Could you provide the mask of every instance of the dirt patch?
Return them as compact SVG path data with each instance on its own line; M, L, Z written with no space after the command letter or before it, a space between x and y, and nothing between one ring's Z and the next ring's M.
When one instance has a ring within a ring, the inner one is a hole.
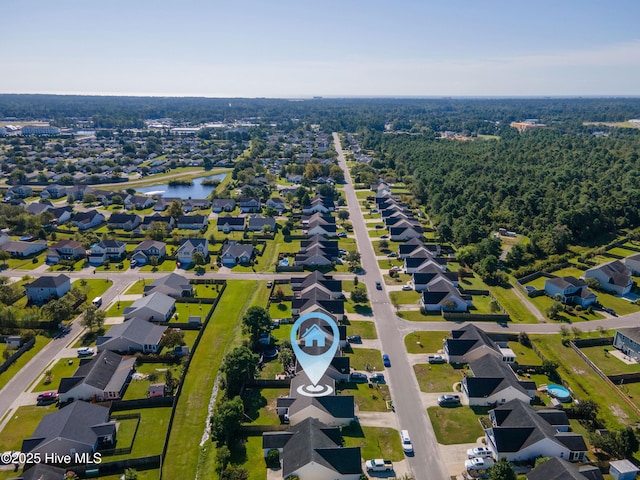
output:
M625 419L625 420L629 418L628 415L617 406L613 405L609 405L611 410L618 418Z
M578 375L584 375L586 372L584 370L574 367L572 367L572 371Z

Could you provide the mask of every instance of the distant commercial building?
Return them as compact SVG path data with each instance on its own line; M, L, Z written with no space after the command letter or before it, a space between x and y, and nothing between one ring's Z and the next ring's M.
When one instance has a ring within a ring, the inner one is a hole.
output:
M45 126L36 125L32 126L26 126L22 127L22 136L54 136L60 134L60 129L56 127L50 126Z

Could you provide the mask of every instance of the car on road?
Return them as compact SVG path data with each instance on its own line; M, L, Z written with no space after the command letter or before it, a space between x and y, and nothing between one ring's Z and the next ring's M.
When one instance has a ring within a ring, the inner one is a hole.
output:
M389 356L390 355L384 354L382 356L384 366L386 367L390 367L391 365L390 359Z
M79 357L83 357L90 356L94 355L94 351L93 348L87 347L82 347L77 349L77 354Z
M429 355L428 358L428 363L433 364L441 364L446 363L446 360L443 355L435 354L433 355Z
M370 382L375 383L384 383L385 379L384 380L384 375L381 373L374 373L376 374L372 374L369 378Z
M485 447L476 447L467 450L467 457L470 459L477 457L485 458L489 458L492 457L492 452L489 448Z
M353 382L366 382L367 378L366 374L359 372L354 372L350 373L350 380Z
M376 281L375 283L377 291L378 290L382 290L382 286L380 281Z
M402 287L402 291L409 291L413 290L411 286L409 285L403 285Z
M362 343L362 339L360 335L352 335L347 337L347 341L350 343Z
M58 401L58 393L54 391L47 391L49 392L44 392L38 395L37 400L38 404L44 404L53 403Z
M438 404L441 406L446 406L450 407L459 406L461 405L460 397L457 395L445 394L447 395L440 395L438 398Z
M413 446L409 435L408 430L401 430L400 434L403 451L408 454L414 453L413 452Z

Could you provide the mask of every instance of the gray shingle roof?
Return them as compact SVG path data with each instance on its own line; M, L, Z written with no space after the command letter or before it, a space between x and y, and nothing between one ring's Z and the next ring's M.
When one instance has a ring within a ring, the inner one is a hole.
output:
M70 280L70 278L63 274L55 276L43 276L39 277L25 287L29 288L57 288Z
M112 339L122 338L131 342L132 346L151 345L157 345L168 327L157 325L140 318L134 318L119 324L112 326L105 335L97 339L97 346L104 345L108 348L108 344Z
M103 391L120 391L122 388L135 364L135 357L124 357L113 352L105 350L93 358L81 361L80 365L72 377L62 378L58 390L59 393L65 393L78 384L84 383Z

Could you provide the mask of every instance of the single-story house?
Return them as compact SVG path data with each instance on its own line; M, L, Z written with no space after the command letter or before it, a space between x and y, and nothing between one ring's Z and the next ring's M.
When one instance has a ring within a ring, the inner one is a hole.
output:
M75 213L71 218L72 225L76 227L80 230L84 230L95 227L105 222L105 218L103 214L95 210L90 210L88 211Z
M137 317L145 320L157 322L164 322L169 321L175 311L175 300L167 295L159 292L154 292L137 300L130 306L124 309L124 317L126 321Z
M37 278L32 282L24 286L28 302L37 305L42 305L52 298L59 299L71 290L71 279L63 274L55 276L41 276Z
M201 215L180 215L177 220L176 225L178 229L186 229L197 230L204 229L208 223L207 216Z
M224 245L220 254L222 265L226 267L232 267L238 264L249 264L255 255L255 248L251 245L239 244L234 241L230 241Z
M202 210L207 209L211 207L211 201L208 199L188 199L183 202L183 208L184 212L190 212L196 210Z
M62 403L73 400L98 401L104 401L121 399L133 373L136 359L134 356L125 357L104 348L98 355L92 358L85 358L80 361L80 365L72 377L61 378L58 389L59 399Z
M8 253L14 258L27 258L35 255L47 249L48 245L46 241L40 240L34 242L10 240L0 246L0 250L6 251Z
M557 457L552 457L536 467L526 474L526 480L603 480L604 477L597 466L588 464L579 466Z
M298 395L294 398L288 397L281 397L277 399L276 410L279 416L283 418L293 426L308 418L314 418L330 426L344 426L348 425L355 420L354 404L354 397L350 395L339 396L333 395L321 397L310 397L302 395Z
M274 198L270 198L265 202L266 207L270 207L273 208L281 214L285 209L286 211L286 206L284 201L282 198L276 197L272 197Z
M184 297L192 297L194 293L194 288L187 278L184 277L175 273L171 273L163 277L154 280L151 284L144 287L144 294L148 295L155 292L160 292L173 298Z
M90 454L104 448L113 448L116 442L116 421L110 421L110 408L103 406L81 401L76 401L43 417L31 437L22 441L21 453L39 453L42 457L46 454L70 455L77 454Z
M276 227L276 222L275 218L269 217L265 217L254 215L249 217L248 226L248 231L261 232L266 230L270 232L275 231Z
M151 353L159 353L161 349L160 341L167 327L155 324L141 318L136 317L122 323L114 325L110 328L106 334L97 338L96 343L98 353L107 350L127 354L131 354L136 352Z
M225 233L229 233L231 231L243 231L245 227L245 217L237 216L226 215L218 217L217 222L217 230Z
M135 229L140 225L142 221L141 217L135 214L115 213L110 216L107 224L109 228L117 229L121 229L126 231L130 231Z
M229 212L233 211L236 207L236 203L235 199L213 199L212 204L212 210L214 213Z
M165 226L166 231L169 232L175 227L175 221L173 217L161 215L157 212L152 215L144 217L142 221L141 226L142 230L146 230L151 227L151 225L155 223L159 223Z
M340 430L336 427L329 427L316 418L308 418L282 432L267 432L263 434L262 443L263 451L265 458L270 450L279 450L282 463L282 478L294 476L307 480L358 480L362 474L361 452L359 447L344 447Z

